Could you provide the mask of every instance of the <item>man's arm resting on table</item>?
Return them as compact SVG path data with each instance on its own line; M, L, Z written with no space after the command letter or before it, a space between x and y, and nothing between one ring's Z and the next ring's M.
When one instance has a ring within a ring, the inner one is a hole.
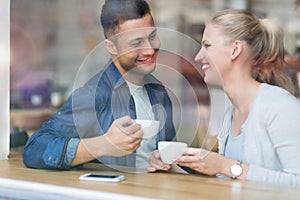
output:
M115 120L107 132L107 133L103 135L90 138L85 138L80 140L75 154L69 166L74 166L85 163L100 157L105 156L122 156L127 155L135 151L139 147L142 140L143 132L140 125L136 123L130 118L128 116ZM125 124L130 126L122 126Z
M105 140L104 136L100 136L96 137L83 139L80 139L73 159L70 163L70 166L76 166L80 164L86 163L95 159L109 154L104 152L106 151L104 150L108 149L107 146L103 140Z

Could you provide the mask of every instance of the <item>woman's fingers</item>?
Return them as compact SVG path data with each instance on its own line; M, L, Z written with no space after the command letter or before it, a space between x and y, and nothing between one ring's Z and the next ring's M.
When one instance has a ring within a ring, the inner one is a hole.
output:
M152 154L149 161L149 165L148 168L147 168L149 172L153 172L158 170L162 170L167 171L171 168L171 166L162 162L160 158L159 152L156 149Z
M183 156L175 160L176 163L187 163L196 162L200 161L200 158L197 156Z
M184 153L185 156L196 156L200 158L201 159L202 159L207 156L210 152L204 149L194 148L186 148L185 152Z

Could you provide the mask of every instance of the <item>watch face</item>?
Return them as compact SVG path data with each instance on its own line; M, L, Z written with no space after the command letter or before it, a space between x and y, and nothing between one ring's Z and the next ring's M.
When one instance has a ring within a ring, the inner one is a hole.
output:
M234 176L238 176L242 174L242 167L240 165L236 164L234 164L231 169L231 171Z

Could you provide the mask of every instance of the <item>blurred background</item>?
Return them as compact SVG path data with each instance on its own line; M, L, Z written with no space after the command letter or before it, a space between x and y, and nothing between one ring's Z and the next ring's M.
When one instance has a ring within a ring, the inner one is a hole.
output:
M34 131L45 120L59 108L66 99L72 90L77 72L86 57L104 38L99 19L101 7L104 0L74 0L70 1L56 0L33 0L29 1L21 0L11 0L10 43L11 50L10 93L11 129L16 130ZM287 66L285 67L294 80L295 88L299 87L298 79L300 68L300 0L171 0L148 0L157 26L178 31L197 41L201 41L202 35L206 22L214 12L224 9L233 8L249 9L260 17L266 17L278 20L284 28ZM190 64L183 61L171 63L188 81L193 88L196 95L199 107L199 134L194 138L193 145L198 146L203 145L206 129L209 123L211 98L200 74L195 72L194 68L189 66ZM181 82L177 82L180 96L187 104L190 94L185 92L185 86L180 86ZM183 54L192 54L197 52L191 52L185 46ZM173 49L181 49L182 46L175 43Z

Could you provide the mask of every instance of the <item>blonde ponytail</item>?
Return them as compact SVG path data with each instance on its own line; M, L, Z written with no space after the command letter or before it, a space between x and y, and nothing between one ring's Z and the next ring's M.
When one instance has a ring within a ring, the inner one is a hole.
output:
M278 86L283 88L287 90L293 94L295 93L292 80L291 79L284 70L284 55L283 30L276 21L268 19L261 19L259 20L262 31L262 35L261 44L259 45L258 52L254 58L255 62L254 63L254 69L256 73L256 80Z

